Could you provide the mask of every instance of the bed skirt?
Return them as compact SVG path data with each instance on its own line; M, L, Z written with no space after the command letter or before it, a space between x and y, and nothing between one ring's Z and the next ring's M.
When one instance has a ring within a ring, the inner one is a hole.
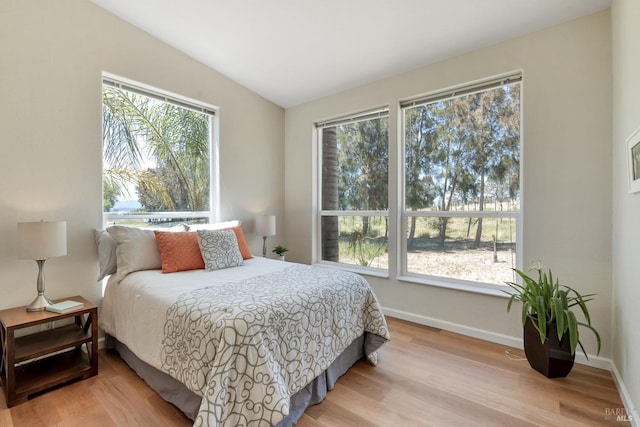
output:
M319 403L325 398L328 391L332 390L338 378L344 374L351 366L364 357L366 348L372 345L376 347L380 345L376 342L383 339L375 335L366 333L355 340L351 344L326 370L305 387L292 396L290 400L290 412L288 416L276 425L276 427L286 427L293 426L302 416L307 407ZM201 401L201 397L192 392L184 385L167 374L158 370L139 359L128 347L109 335L105 336L105 344L107 349L117 351L122 359L154 390L165 400L173 404L193 421L197 415Z

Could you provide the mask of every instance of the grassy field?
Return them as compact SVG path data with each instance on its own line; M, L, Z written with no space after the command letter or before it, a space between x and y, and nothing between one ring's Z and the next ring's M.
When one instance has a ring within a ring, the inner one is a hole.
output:
M511 218L484 218L482 222L482 233L479 246L475 246L475 237L478 226L478 218L449 218L447 225L446 238L443 243L438 235L442 223L440 218L416 218L416 226L413 240L408 242L407 263L408 272L490 283L503 284L514 279L512 269L515 265L516 251L515 233L516 221ZM382 268L388 268L387 227L386 217L369 217L369 228L366 235L362 235L362 217L340 217L339 222L340 244L340 262ZM409 218L406 230L410 230L411 221Z

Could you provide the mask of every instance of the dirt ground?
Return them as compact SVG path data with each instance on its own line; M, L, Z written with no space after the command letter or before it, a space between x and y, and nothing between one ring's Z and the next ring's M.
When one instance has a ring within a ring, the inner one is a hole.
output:
M493 251L485 249L467 249L452 251L420 251L408 253L408 271L415 273L454 278L486 283L503 284L507 281L514 281L514 275L511 268L515 266L515 254L510 251L498 251L498 263L493 262ZM388 265L387 253L373 259L371 267L387 269ZM351 260L341 259L341 262L355 263Z
M498 252L498 262L493 261L493 252L480 249L471 249L463 251L449 252L408 253L408 269L412 272L460 279L488 283L503 284L507 281L513 281L514 277L511 269L515 264L515 255L508 252Z

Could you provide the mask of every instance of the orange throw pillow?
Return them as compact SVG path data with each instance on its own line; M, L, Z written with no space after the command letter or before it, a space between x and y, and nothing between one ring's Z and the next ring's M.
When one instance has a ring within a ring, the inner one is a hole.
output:
M245 238L241 226L237 226L228 229L235 232L238 245L240 251L244 260L253 258L252 254L249 248Z
M170 273L180 271L200 269L204 269L205 265L201 254L196 232L172 232L154 231L156 240L160 254L162 269L162 273Z

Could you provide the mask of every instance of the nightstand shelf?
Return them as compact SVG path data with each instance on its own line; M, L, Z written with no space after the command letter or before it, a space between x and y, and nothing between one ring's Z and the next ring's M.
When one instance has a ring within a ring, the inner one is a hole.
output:
M86 333L79 326L72 324L26 336L15 339L15 358L14 363L18 364L26 360L32 359L63 350L67 348L80 346L85 343L91 342L91 335Z
M98 374L97 339L97 306L81 297L77 297L65 298L82 302L84 306L70 312L62 314L47 312L29 312L23 307L0 311L0 351L2 356L0 366L2 386L6 397L8 408L27 400L31 395L78 378L86 378ZM15 330L52 322L59 322L73 317L74 323L15 338Z

